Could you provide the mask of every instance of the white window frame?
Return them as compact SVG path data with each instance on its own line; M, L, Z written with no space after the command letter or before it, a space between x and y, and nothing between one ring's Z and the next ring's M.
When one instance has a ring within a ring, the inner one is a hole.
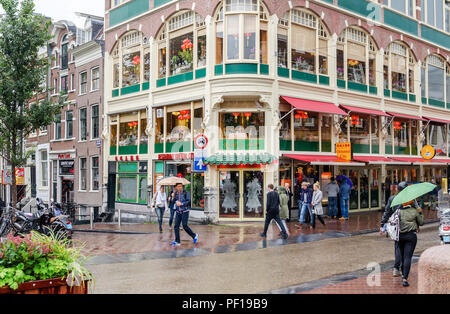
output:
M97 155L93 156L91 156L90 161L91 159L90 167L91 165L90 178L90 191L95 192L96 192L100 191L100 157ZM98 189L94 189L94 175L93 177L94 171L94 164L93 159L96 158L98 159L98 164L96 170L97 168L98 174Z
M417 8L416 4L416 0L388 0L384 0L384 5L395 11L400 13L411 18L416 18L416 12ZM394 1L397 2L404 1L405 5L405 12L400 11L394 8L393 8L392 4ZM412 12L409 12L409 5L411 1L412 1ZM377 2L379 1L375 1L373 2Z
M79 109L79 141L81 142L85 142L87 141L89 136L88 127L88 112L87 107L84 107ZM85 110L86 114L86 137L84 140L82 137L82 118L81 111L84 110Z
M79 169L80 173L79 180L79 191L83 192L87 192L88 188L88 167L88 158L86 157L80 157L79 160ZM83 189L82 184L82 162L83 158L85 161L85 166L84 170L86 171L85 184L86 184L85 189Z
M450 10L450 6L446 4L444 0L433 0L434 2L434 19L433 24L429 24L428 21L428 13L429 15L428 6L428 0L422 0L423 7L421 9L422 14L423 18L422 17L422 22L429 26L441 31L445 31L446 29L446 10ZM437 17L439 13L442 14L442 28L438 27L436 22L437 20L436 16ZM438 1L443 3L443 8L442 12L438 12L437 6L436 4Z
M62 129L62 125L64 121L63 119L62 121L62 113L58 114L60 115L60 122L59 122L61 130L60 138L57 138L57 124L56 120L53 124L54 124L54 140L62 140L63 138Z
M88 72L86 71L84 71L79 74L79 96L84 95L86 95L88 92ZM85 73L86 77L86 81L84 82L82 81L82 77ZM83 93L82 86L84 83L86 87L84 92Z
M97 91L100 90L100 67L95 67L91 69L91 92ZM94 80L97 80L98 87L96 88L94 88ZM98 77L94 77L94 71L98 70Z
M40 180L39 184L41 188L48 188L49 186L49 181L48 164L49 160L48 159L48 154L47 150L41 150L39 151L40 155L40 166L41 170L40 173ZM44 169L43 164L45 164L46 176L47 180L46 181L43 180L44 176L43 175L44 173ZM41 153L45 153L45 155L46 159L42 159L43 154Z

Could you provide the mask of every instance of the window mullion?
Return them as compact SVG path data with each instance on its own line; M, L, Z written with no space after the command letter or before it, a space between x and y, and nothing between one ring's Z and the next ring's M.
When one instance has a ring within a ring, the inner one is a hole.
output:
M244 14L239 14L239 60L241 63L244 59L244 22L245 22L244 18Z

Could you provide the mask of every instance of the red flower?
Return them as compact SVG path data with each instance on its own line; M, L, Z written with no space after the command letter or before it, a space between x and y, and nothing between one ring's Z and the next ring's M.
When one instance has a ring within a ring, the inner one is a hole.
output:
M132 64L135 65L139 65L140 63L140 58L139 56L135 56L133 59Z

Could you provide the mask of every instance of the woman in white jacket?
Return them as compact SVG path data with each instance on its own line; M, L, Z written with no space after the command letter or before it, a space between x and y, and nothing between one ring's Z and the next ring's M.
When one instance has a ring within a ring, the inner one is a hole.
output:
M320 222L324 225L326 225L322 217L323 213L323 209L322 204L323 194L321 190L320 191L320 186L319 182L318 182L314 184L314 191L312 199L312 211L313 215L312 220L312 226L311 226L314 230L315 226L316 217L318 218Z
M158 191L157 192L154 196L153 201L153 207L158 217L158 220L160 233L162 233L162 225L163 221L164 213L168 208L167 196L165 192L164 186L160 186Z

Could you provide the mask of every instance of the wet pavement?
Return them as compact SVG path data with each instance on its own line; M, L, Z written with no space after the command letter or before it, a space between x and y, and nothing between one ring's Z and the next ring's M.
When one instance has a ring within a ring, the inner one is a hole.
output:
M326 219L326 227L317 222L315 230L310 229L307 223L299 229L296 222L287 223L290 236L286 242L280 239L278 227L273 223L270 227L265 241L259 236L263 229L263 223L232 223L216 225L190 225L194 232L199 233L199 243L194 245L192 240L182 229L180 232L182 244L179 248L173 248L169 245L174 239L174 232L168 228L167 224L163 225L164 233L159 233L158 224L122 224L120 230L117 224L97 224L91 233L89 225L74 226L74 241L84 243L83 253L92 256L104 256L101 263L121 262L125 258L117 256L123 254L134 254L133 258L140 260L145 259L167 258L185 256L195 256L214 253L226 253L265 248L274 246L318 241L330 238L339 238L372 232L379 229L382 212L354 213L348 221L343 221L331 219ZM436 211L424 210L425 216L427 222L436 221L437 217ZM159 256L156 252L160 252Z

